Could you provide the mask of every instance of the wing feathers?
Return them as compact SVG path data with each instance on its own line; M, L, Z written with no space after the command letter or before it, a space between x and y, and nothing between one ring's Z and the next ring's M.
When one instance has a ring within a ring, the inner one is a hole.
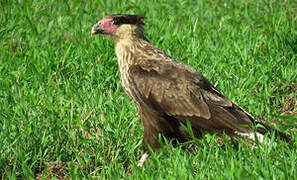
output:
M232 107L233 105L233 104L230 100L225 97L212 93L208 91L203 91L203 97L208 101L210 101L215 104L222 106L228 107Z
M247 127L241 127L240 125L252 124L252 118L245 114L241 109L236 106L228 99L219 93L201 74L190 67L177 62L169 61L148 60L140 64L130 67L130 77L135 86L135 91L138 91L150 106L161 113L176 117L184 117L180 119L190 119L194 126L202 128L220 128L231 129L240 131L247 130Z

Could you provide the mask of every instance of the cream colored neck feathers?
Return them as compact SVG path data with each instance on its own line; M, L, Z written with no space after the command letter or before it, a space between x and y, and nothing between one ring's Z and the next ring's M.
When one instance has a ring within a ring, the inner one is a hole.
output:
M115 48L119 63L119 66L123 68L124 65L132 64L131 63L135 57L134 54L137 46L142 43L146 39L143 34L143 30L141 27L134 25L126 24L122 24L117 30L111 37L115 44ZM127 63L129 64L124 64Z
M117 29L116 33L112 35L111 39L114 41L115 45L122 41L126 41L126 43L134 43L138 41L139 40L144 40L145 38L143 33L143 29L140 27L135 25L127 24L123 24Z

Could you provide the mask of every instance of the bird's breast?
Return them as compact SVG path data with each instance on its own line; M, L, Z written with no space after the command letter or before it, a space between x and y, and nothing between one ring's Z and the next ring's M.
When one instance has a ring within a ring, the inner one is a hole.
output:
M123 87L127 93L130 91L130 78L128 74L128 70L126 69L120 69L120 77L121 83Z
M132 98L131 87L131 78L129 74L129 67L130 67L133 60L133 58L132 54L126 51L118 51L117 54L118 60L118 64L120 73L120 77L121 83L123 87L123 88L128 95Z

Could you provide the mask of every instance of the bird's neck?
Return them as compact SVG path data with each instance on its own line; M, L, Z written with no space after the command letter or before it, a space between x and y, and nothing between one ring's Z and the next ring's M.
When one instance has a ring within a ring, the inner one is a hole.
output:
M138 47L140 47L141 41L129 38L125 38L115 42L115 47L118 63L120 73L120 77L121 81L123 87L129 96L133 97L131 95L129 79L129 68L135 64L142 60L141 59L140 54L144 54L140 51L143 51Z
M120 69L125 68L125 69L134 64L137 63L137 62L142 54L144 54L145 53L141 51L145 50L142 48L144 43L147 43L144 39L135 37L134 36L130 36L123 39L118 39L120 40L115 41L115 49L118 60L118 62Z
M115 45L115 49L118 60L120 71L125 70L127 70L131 65L140 64L144 61L154 59L154 60L167 61L176 61L168 55L163 51L157 48L149 42L148 41L146 37L142 34L139 34L131 33L129 34L125 34L128 36L122 36L122 38L117 38L119 39L114 40Z

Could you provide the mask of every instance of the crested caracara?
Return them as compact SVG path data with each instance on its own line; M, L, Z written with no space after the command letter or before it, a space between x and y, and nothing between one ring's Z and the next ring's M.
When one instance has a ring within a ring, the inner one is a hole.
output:
M116 14L106 16L92 27L92 34L103 34L109 37L114 43L119 66L121 83L125 91L134 101L141 118L144 129L143 146L146 153L149 145L152 149L156 149L160 147L159 134L168 139L174 139L180 142L186 142L190 137L187 127L187 123L190 123L194 136L199 137L202 131L207 132L213 132L222 131L232 135L239 135L254 140L258 139L260 143L264 143L264 135L270 128L264 124L260 127L256 126L259 122L255 121L252 116L221 93L200 73L191 67L175 60L164 52L150 43L144 35L143 24L143 16L139 15ZM286 141L290 140L289 136L275 130L277 136ZM140 161L139 166L142 166L148 156L145 152Z

